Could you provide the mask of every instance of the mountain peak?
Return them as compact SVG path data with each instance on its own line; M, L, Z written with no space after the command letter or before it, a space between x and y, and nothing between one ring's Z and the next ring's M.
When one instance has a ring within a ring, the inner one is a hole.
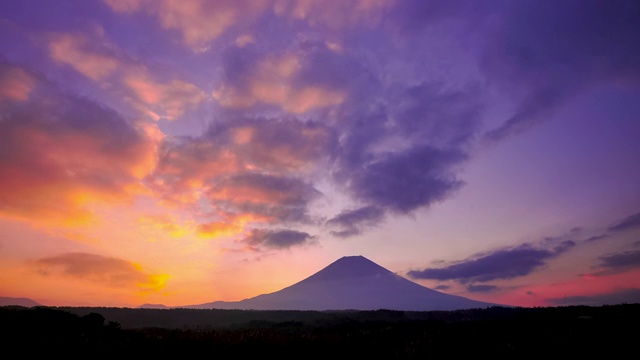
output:
M326 281L348 278L359 277L382 275L391 273L390 271L361 255L357 255L355 256L345 256L335 261L313 275L304 280L305 282Z

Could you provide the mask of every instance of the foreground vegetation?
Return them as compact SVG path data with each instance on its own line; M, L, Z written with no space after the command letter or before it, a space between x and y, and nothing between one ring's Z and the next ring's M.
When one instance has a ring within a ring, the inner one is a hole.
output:
M19 307L15 306L0 307L1 338L5 351L16 351L22 356L45 354L75 356L177 356L229 356L240 357L273 355L282 358L322 358L333 357L414 358L488 355L495 357L532 356L602 356L616 358L637 352L638 326L640 319L640 304L622 304L613 306L591 307L581 306L538 308L493 308L455 311L412 312L383 310L373 311L337 311L333 312L167 309Z

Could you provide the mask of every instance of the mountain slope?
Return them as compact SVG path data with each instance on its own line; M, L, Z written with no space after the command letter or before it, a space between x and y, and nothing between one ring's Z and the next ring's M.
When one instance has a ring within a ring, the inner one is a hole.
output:
M412 311L452 310L478 308L484 308L497 305L439 292L420 285L393 273L362 256L347 256L339 259L318 272L295 284L278 291L235 302L219 301L197 305L183 306L183 308L199 308L273 310L375 310L382 309Z
M28 307L40 306L42 305L33 300L28 298L6 297L0 297L0 306L9 306L14 305Z

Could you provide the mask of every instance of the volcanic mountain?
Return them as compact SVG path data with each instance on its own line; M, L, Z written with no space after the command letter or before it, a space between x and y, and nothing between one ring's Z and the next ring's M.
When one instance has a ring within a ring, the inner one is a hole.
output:
M337 260L318 272L299 282L278 291L234 302L217 301L198 305L182 306L181 308L215 309L272 310L377 310L381 309L409 311L457 310L462 309L483 308L502 305L472 300L464 297L447 294L425 287L400 276L362 256L346 256Z

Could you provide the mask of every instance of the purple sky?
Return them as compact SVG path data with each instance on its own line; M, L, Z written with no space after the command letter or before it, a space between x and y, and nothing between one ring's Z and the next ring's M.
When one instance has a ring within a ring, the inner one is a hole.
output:
M234 301L281 289L307 277L342 256L361 255L394 272L430 288L483 301L524 306L640 302L640 4L636 1L473 1L170 0L20 1L0 2L0 288L0 296L28 297L47 305L136 306L146 302L177 306L221 300Z

